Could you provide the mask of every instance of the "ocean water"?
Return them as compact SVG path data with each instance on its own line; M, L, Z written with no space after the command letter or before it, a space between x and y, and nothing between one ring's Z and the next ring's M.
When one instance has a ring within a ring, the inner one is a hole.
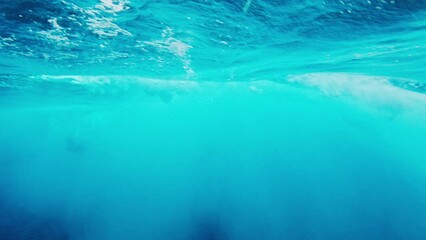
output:
M174 0L0 0L0 240L331 240L426 240L426 0L194 0L190 1Z

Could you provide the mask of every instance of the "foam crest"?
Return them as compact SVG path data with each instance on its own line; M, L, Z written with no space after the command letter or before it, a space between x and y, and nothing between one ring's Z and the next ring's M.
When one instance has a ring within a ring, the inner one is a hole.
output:
M316 88L322 91L324 94L332 96L349 96L354 97L360 101L380 105L402 105L413 108L419 108L426 103L426 95L423 94L417 91L411 91L406 88L401 88L393 83L414 82L403 79L398 79L380 76L372 76L350 73L308 73L310 74L291 75L286 78L287 82L293 84L301 84L308 87Z

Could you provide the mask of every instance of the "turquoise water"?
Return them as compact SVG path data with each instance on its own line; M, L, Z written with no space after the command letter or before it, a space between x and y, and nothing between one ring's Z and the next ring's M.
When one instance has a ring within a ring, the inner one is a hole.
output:
M93 240L180 240L232 240L236 239L289 240L425 240L426 234L426 2L417 0L321 1L307 0L267 1L263 0L227 1L62 0L46 1L3 1L0 6L0 240L46 239Z

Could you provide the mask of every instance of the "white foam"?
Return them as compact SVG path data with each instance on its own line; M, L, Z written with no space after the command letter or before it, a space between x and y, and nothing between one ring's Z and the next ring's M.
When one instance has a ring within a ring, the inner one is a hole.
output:
M0 37L0 49L4 47L5 46L12 46L15 39L11 37L4 38Z
M188 77L192 77L194 74L191 64L190 56L188 53L192 46L183 42L180 40L175 38L174 35L173 28L168 27L164 29L161 35L162 39L151 41L146 41L138 47L142 47L146 45L152 46L156 48L160 51L164 51L169 52L178 57L182 61L183 67L186 72Z
M126 35L128 36L132 36L132 34L128 31L121 28L117 25L114 23L114 19L110 18L91 18L86 21L89 27L89 29L94 33L102 37L114 37L119 35L120 34Z
M98 8L106 12L115 13L121 12L126 10L130 7L126 6L130 3L128 1L124 0L100 0L101 3L95 6Z
M287 82L301 84L310 87L320 89L324 94L334 96L350 96L362 101L374 104L385 105L403 105L413 107L425 106L426 102L426 95L398 87L394 85L390 82L388 77L376 76L369 76L357 74L345 73L309 73L311 74L293 75L287 76Z
M53 42L58 46L68 46L75 45L70 40L66 32L66 29L61 26L60 25L57 18L53 18L48 20L48 22L52 25L53 29L49 30L43 30L39 32L38 33L39 36L49 41Z
M165 28L162 33L162 38L159 40L149 41L145 41L144 44L153 46L160 50L165 50L170 52L179 57L186 57L188 52L188 51L193 47L173 37L174 33L173 34L173 29L169 27Z
M113 15L107 13L115 13L123 11L127 9L128 1L124 1L102 0L100 5L99 4L94 7L84 8L74 4L69 4L73 10L80 12L83 20L87 25L89 30L101 37L115 37L121 34L128 36L132 36L132 33L118 26L115 22L116 20ZM74 21L78 21L74 19Z
M136 84L141 86L148 87L147 86L160 89L185 89L187 90L197 88L199 85L199 83L195 81L183 80L168 80L149 78L142 77L136 76L106 76L74 75L42 75L38 76L34 76L31 78L35 79L39 78L44 81L61 82L68 82L73 84L82 85L112 85L116 86L119 85L123 85Z

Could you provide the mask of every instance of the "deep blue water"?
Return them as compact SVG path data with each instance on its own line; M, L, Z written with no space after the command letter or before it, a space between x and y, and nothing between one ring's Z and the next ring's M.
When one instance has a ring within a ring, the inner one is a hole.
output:
M191 1L109 0L31 0L0 0L0 240L250 240L425 240L426 233L426 0L243 0L229 1L195 0Z

